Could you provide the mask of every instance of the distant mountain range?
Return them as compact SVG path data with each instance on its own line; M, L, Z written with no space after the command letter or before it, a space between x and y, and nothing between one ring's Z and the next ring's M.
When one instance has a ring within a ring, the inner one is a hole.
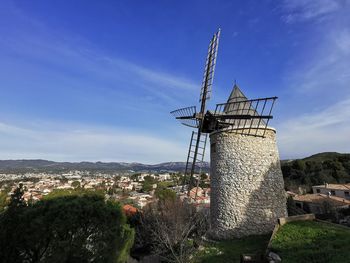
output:
M126 172L130 173L145 172L184 172L186 163L184 162L168 162L157 164L145 164L133 162L132 163L118 162L57 162L37 159L39 160L0 160L0 173L23 173L32 172L37 173L41 172L54 173L63 173L74 170L89 171L95 173L121 173ZM324 181L331 182L346 182L350 181L350 154L346 154L333 152L326 152L316 154L306 158L291 160L282 160L281 164L286 186L292 183L296 185L305 184L309 185L323 183ZM210 163L204 162L202 169L203 172L209 172Z
M66 172L76 170L107 173L110 172L183 172L186 164L185 162L167 162L153 165L138 163L112 162L57 162L39 159L37 160L0 160L0 173L19 173L34 172L38 173L40 172L55 173ZM203 172L209 171L209 163L205 162L202 167Z

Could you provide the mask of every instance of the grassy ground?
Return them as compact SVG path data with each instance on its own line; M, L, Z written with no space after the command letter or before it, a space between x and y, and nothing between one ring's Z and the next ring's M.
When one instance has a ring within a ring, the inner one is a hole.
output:
M193 262L212 263L219 263L240 262L240 255L245 254L264 253L268 242L271 235L263 235L261 236L252 236L240 239L231 240L225 241L221 241L215 244L211 243L206 243L203 249L198 252L195 256Z
M274 239L272 243L272 250L280 255L283 263L296 262L300 263L305 262L311 263L313 262L322 263L329 263L350 262L350 230L345 229L318 222L310 221L302 221L298 222L291 222L281 227Z

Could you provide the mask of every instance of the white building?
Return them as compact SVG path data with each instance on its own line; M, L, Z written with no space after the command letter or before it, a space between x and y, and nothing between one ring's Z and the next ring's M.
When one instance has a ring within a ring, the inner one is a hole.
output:
M324 185L312 186L313 192L315 194L321 194L330 195L338 197L343 198L350 200L350 184L331 184L325 183Z
M164 174L159 174L158 177L159 181L166 181L171 180L171 175L168 173L162 173Z

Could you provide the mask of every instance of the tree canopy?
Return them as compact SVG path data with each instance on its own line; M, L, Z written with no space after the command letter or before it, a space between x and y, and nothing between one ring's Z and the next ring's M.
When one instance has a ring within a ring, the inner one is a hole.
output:
M76 194L62 195L55 194L48 198L27 206L10 205L7 209L0 214L0 257L3 262L113 262L126 262L128 257L130 248L133 244L134 232L129 226L119 204L114 202L106 201L101 194L93 192L80 192Z
M326 183L350 183L350 154L328 153L322 153L304 159L300 159L287 162L282 162L281 166L285 183L285 187L290 190L298 191L299 186L304 187L307 191L311 191L311 186Z
M158 181L154 178L150 176L146 176L145 175L144 180L142 183L142 189L144 192L148 192L152 190L153 188L153 184L156 184Z

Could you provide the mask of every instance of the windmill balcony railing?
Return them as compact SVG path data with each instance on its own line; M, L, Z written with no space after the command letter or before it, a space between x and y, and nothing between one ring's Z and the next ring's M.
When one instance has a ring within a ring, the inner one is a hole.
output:
M277 97L266 97L268 98L263 98L248 100L238 100L225 103L217 104L215 110L213 114L218 123L218 126L222 129L231 130L235 132L243 135L247 135L261 137L265 137L266 129L267 131L269 121L274 117L271 114L273 107Z

